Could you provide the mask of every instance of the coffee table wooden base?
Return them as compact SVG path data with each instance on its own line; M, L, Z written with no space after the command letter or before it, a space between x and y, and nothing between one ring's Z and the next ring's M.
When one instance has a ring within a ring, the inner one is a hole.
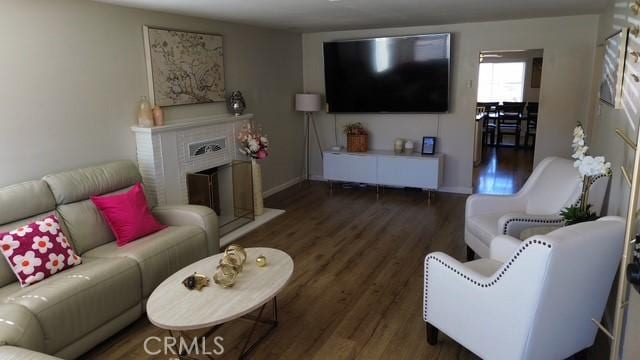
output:
M278 325L277 297L273 297L271 301L272 305L272 318L263 318L262 316L269 303L268 302L261 306L258 312L257 316L247 315L240 318L241 319L248 320L253 322L251 329L244 343L238 359L243 360L247 358L275 329ZM258 339L251 343L253 336L259 324L264 324L269 325L268 329ZM187 338L188 342L191 343L193 339L185 335L183 331L173 331L169 330L169 334L179 343L181 337ZM210 328L202 337L207 338L215 333L215 332L225 324L220 324ZM181 353L178 358L186 360L192 359L185 353ZM213 359L212 355L206 354L208 358Z

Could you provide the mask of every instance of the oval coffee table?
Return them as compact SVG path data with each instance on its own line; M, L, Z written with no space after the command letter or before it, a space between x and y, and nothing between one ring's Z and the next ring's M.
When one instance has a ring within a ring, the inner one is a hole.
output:
M250 318L254 323L242 349L240 358L245 358L277 325L277 304L276 297L288 282L293 272L294 266L292 258L283 251L270 248L246 248L247 260L233 287L224 288L214 283L212 277L223 254L217 254L198 261L178 271L160 284L152 293L146 305L148 317L151 323L160 328L170 331L172 337L175 332L211 328L205 336L212 334L224 323L241 318L255 310L260 309L258 315ZM200 290L189 290L182 284L183 280L195 272L207 275L210 279L210 285ZM258 323L265 323L270 325L269 331L249 346L250 341ZM263 320L261 315L269 302L273 303L273 319ZM267 258L267 265L261 268L256 265L255 259L262 254Z

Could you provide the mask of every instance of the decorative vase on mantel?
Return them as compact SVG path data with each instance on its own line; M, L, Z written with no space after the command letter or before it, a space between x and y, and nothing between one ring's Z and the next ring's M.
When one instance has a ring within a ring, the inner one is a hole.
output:
M145 128L150 128L154 126L154 121L152 109L151 105L148 100L146 96L142 96L139 103L138 116L138 126Z
M251 159L252 169L253 186L254 208L254 215L259 216L264 213L264 209L262 187L261 166L256 159Z

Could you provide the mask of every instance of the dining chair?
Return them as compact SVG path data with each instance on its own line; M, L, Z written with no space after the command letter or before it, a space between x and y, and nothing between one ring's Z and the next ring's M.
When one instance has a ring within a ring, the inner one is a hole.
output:
M521 102L504 102L498 113L497 140L497 145L504 145L503 142L504 135L513 135L515 138L515 146L520 147L521 123L523 119L523 115L525 103Z
M539 102L529 102L526 107L527 111L526 119L527 123L525 133L525 146L529 146L529 139L532 138L531 147L534 148L535 146L536 135L538 116L538 112Z
M484 108L484 115L482 119L482 144L495 145L495 135L497 126L496 122L498 115L498 102L478 102L476 107L480 108L480 107Z

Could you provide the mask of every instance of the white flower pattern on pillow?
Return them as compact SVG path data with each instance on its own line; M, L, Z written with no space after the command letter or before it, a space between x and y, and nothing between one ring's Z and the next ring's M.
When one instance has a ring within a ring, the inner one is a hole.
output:
M13 255L13 251L20 246L20 242L14 240L13 236L9 235L5 235L0 242L0 248L5 255L5 256L9 257Z
M49 270L51 275L52 275L59 271L63 269L65 265L65 257L61 254L55 254L51 253L48 257L49 257L49 261L45 264L45 268Z
M33 230L31 227L27 226L22 226L10 232L11 235L16 235L20 237L24 237L27 233L31 233Z
M53 246L48 236L44 236L40 237L37 236L33 238L33 240L32 249L38 251L42 254L48 253L48 249L51 249Z
M13 261L15 265L14 267L16 272L20 272L26 275L30 275L34 272L34 268L41 265L42 263L41 259L35 257L34 251L28 251L23 255L17 255L13 257Z
M42 221L36 221L36 225L40 226L39 227L39 231L44 233L48 232L52 234L53 235L57 235L60 227L58 223L52 218L46 218Z
M62 247L66 249L67 248L70 246L68 242L68 239L63 235L65 234L60 233L56 238L56 240Z
M38 272L34 275L31 275L26 278L24 282L26 284L30 284L43 280L45 274L42 272Z
M67 252L68 255L67 260L67 264L68 266L72 266L77 265L81 263L81 258L77 255L76 255L72 249L68 249Z

